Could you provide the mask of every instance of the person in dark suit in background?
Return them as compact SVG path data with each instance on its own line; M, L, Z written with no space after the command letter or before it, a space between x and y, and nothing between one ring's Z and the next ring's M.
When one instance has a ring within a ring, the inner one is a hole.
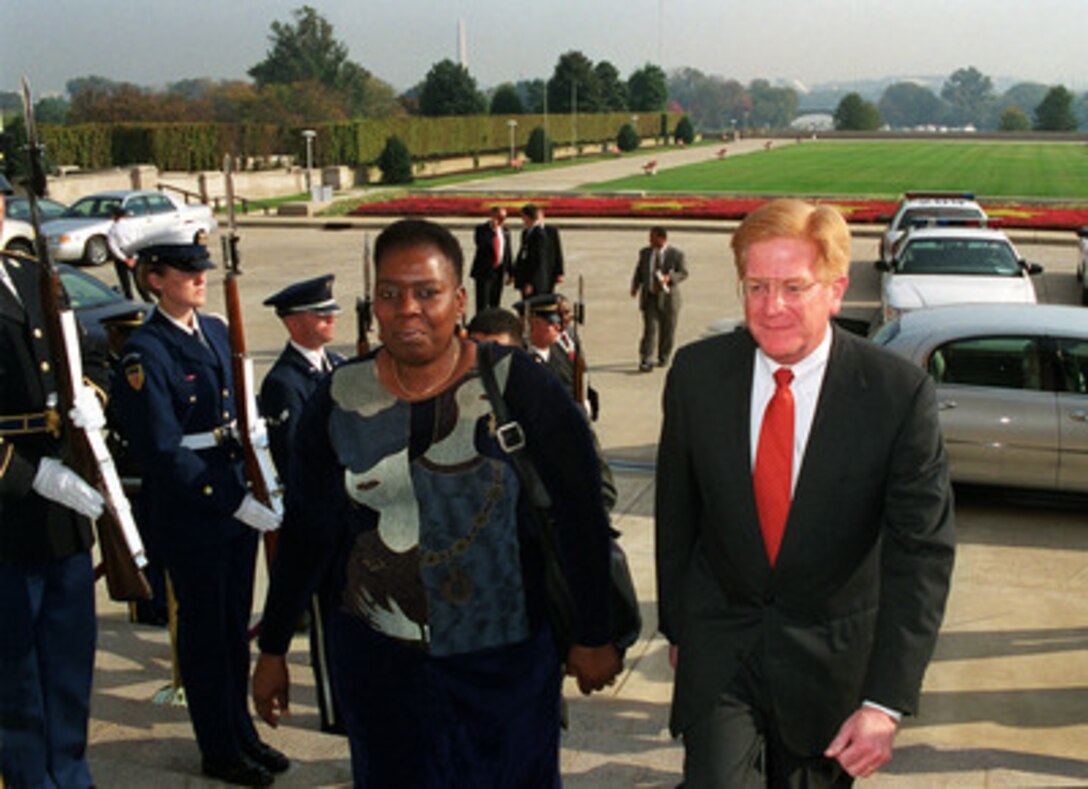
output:
M248 632L253 592L258 534L279 528L280 517L247 491L235 425L236 406L227 327L222 320L197 312L205 303L208 270L215 268L203 245L155 245L139 251L137 275L158 300L153 314L131 336L122 351L121 372L113 388L121 423L134 455L144 471L142 494L144 522L151 547L164 564L177 600L177 658L204 774L234 784L265 787L290 766L287 757L260 741L247 706L250 659Z
M326 346L333 341L335 320L341 309L331 294L334 276L330 274L292 284L266 299L263 304L275 308L290 336L287 345L263 380L259 400L260 411L268 424L270 447L276 468L282 482L288 485L295 446L295 437L303 407L325 375L345 360L341 355L327 350ZM344 734L342 721L333 693L328 660L327 629L329 608L333 602L323 587L312 599L310 609L310 656L314 675L322 732Z
M102 496L62 462L62 439L52 430L62 418L49 403L57 387L41 299L40 271L36 260L0 253L0 615L0 784L12 787L87 787L93 784L86 756L89 711L96 640L94 576L91 555L92 536L89 518L99 517L103 508ZM72 410L87 410L77 418L85 425L104 423L100 407L88 388ZM0 192L0 230L4 221L4 196Z
M657 226L650 229L649 244L640 251L631 284L631 297L639 297L639 307L642 314L643 330L639 346L640 362L640 372L652 371L656 344L656 361L658 366L664 366L668 363L674 344L676 326L680 305L680 295L678 285L688 276L684 253L667 243L668 234L664 227Z
M564 271L564 259L558 230L545 224L543 208L531 203L522 207L521 214L525 226L513 275L514 286L523 297L552 293L556 284L563 281Z
M830 324L846 290L851 236L845 222L834 208L778 199L751 213L733 237L736 268L744 299L747 330L709 338L680 349L667 377L656 483L656 551L660 622L676 672L670 727L685 742L685 786L846 786L886 764L901 715L915 714L924 672L935 646L954 561L953 507L946 454L939 428L933 383L920 368Z
M489 221L476 225L474 236L476 249L470 274L475 281L475 301L477 314L486 309L500 307L502 289L506 280L513 273L510 231L505 226L506 212L504 208L496 206L491 209Z

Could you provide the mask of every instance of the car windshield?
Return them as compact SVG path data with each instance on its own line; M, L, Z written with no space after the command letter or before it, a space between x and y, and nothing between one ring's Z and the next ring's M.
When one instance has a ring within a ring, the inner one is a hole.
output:
M903 213L899 224L902 229L913 225L926 224L932 219L938 224L943 220L979 220L985 218L985 214L979 209L967 206L929 206L906 209Z
M7 218L30 221L30 207L28 198L17 197L7 199L5 206L5 213ZM57 217L63 214L66 209L64 205L48 199L38 199L39 212L43 220Z
M1023 271L1013 250L1007 243L997 240L944 238L916 240L907 244L900 255L895 270L901 274L934 274L1000 276L1019 276Z
M60 273L62 284L68 296L72 309L76 310L97 307L120 301L122 297L106 285L91 277L70 269L63 269Z
M109 197L91 196L79 200L71 206L63 215L69 218L111 218L111 212L113 208L121 206L122 200L116 197Z

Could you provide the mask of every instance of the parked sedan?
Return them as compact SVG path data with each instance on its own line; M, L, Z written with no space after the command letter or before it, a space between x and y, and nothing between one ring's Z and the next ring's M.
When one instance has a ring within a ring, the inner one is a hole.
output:
M888 264L892 261L897 243L904 237L908 229L920 221L932 219L955 221L972 220L984 225L988 216L970 193L940 192L915 192L906 192L894 215L887 218L888 225L881 238L880 249L880 260Z
M883 273L881 286L882 320L887 321L908 310L949 304L986 302L1035 303L1037 299L1031 275L1043 272L1040 265L1023 260L1007 236L1001 231L979 227L923 227L911 229L897 247L890 264L878 261L876 265Z
M1051 305L1001 304L971 304L924 309L906 313L881 327L873 339L925 368L936 383L939 417L950 458L952 479L956 482L1080 493L1088 493L1088 323L1079 307Z
M90 265L100 265L110 260L106 238L112 220L111 211L120 205L128 214L119 221L126 223L125 236L131 240L129 252L159 243L204 243L217 225L209 207L204 205L186 205L161 191L115 191L90 195L77 201L60 217L50 221L43 229L55 261L77 261Z

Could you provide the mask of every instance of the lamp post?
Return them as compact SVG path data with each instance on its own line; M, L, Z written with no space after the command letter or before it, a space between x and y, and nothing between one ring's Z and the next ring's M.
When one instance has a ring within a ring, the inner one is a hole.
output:
M518 125L518 121L514 119L509 119L506 121L509 131L509 145L510 149L509 154L509 163L512 167L515 157L515 131Z
M306 172L305 179L307 192L310 193L312 200L312 155L313 141L316 136L316 131L310 129L302 130L302 136L304 137L306 146Z

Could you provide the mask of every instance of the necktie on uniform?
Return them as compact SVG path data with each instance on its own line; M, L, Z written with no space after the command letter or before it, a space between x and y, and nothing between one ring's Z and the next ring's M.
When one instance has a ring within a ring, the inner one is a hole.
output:
M501 267L502 261L502 244L501 231L497 229L493 233L493 241L494 259L493 268L497 268Z
M794 435L794 401L790 386L794 376L789 368L781 367L774 372L776 389L765 410L758 443L753 481L762 534L770 564L774 566L783 536L791 502L791 490Z

